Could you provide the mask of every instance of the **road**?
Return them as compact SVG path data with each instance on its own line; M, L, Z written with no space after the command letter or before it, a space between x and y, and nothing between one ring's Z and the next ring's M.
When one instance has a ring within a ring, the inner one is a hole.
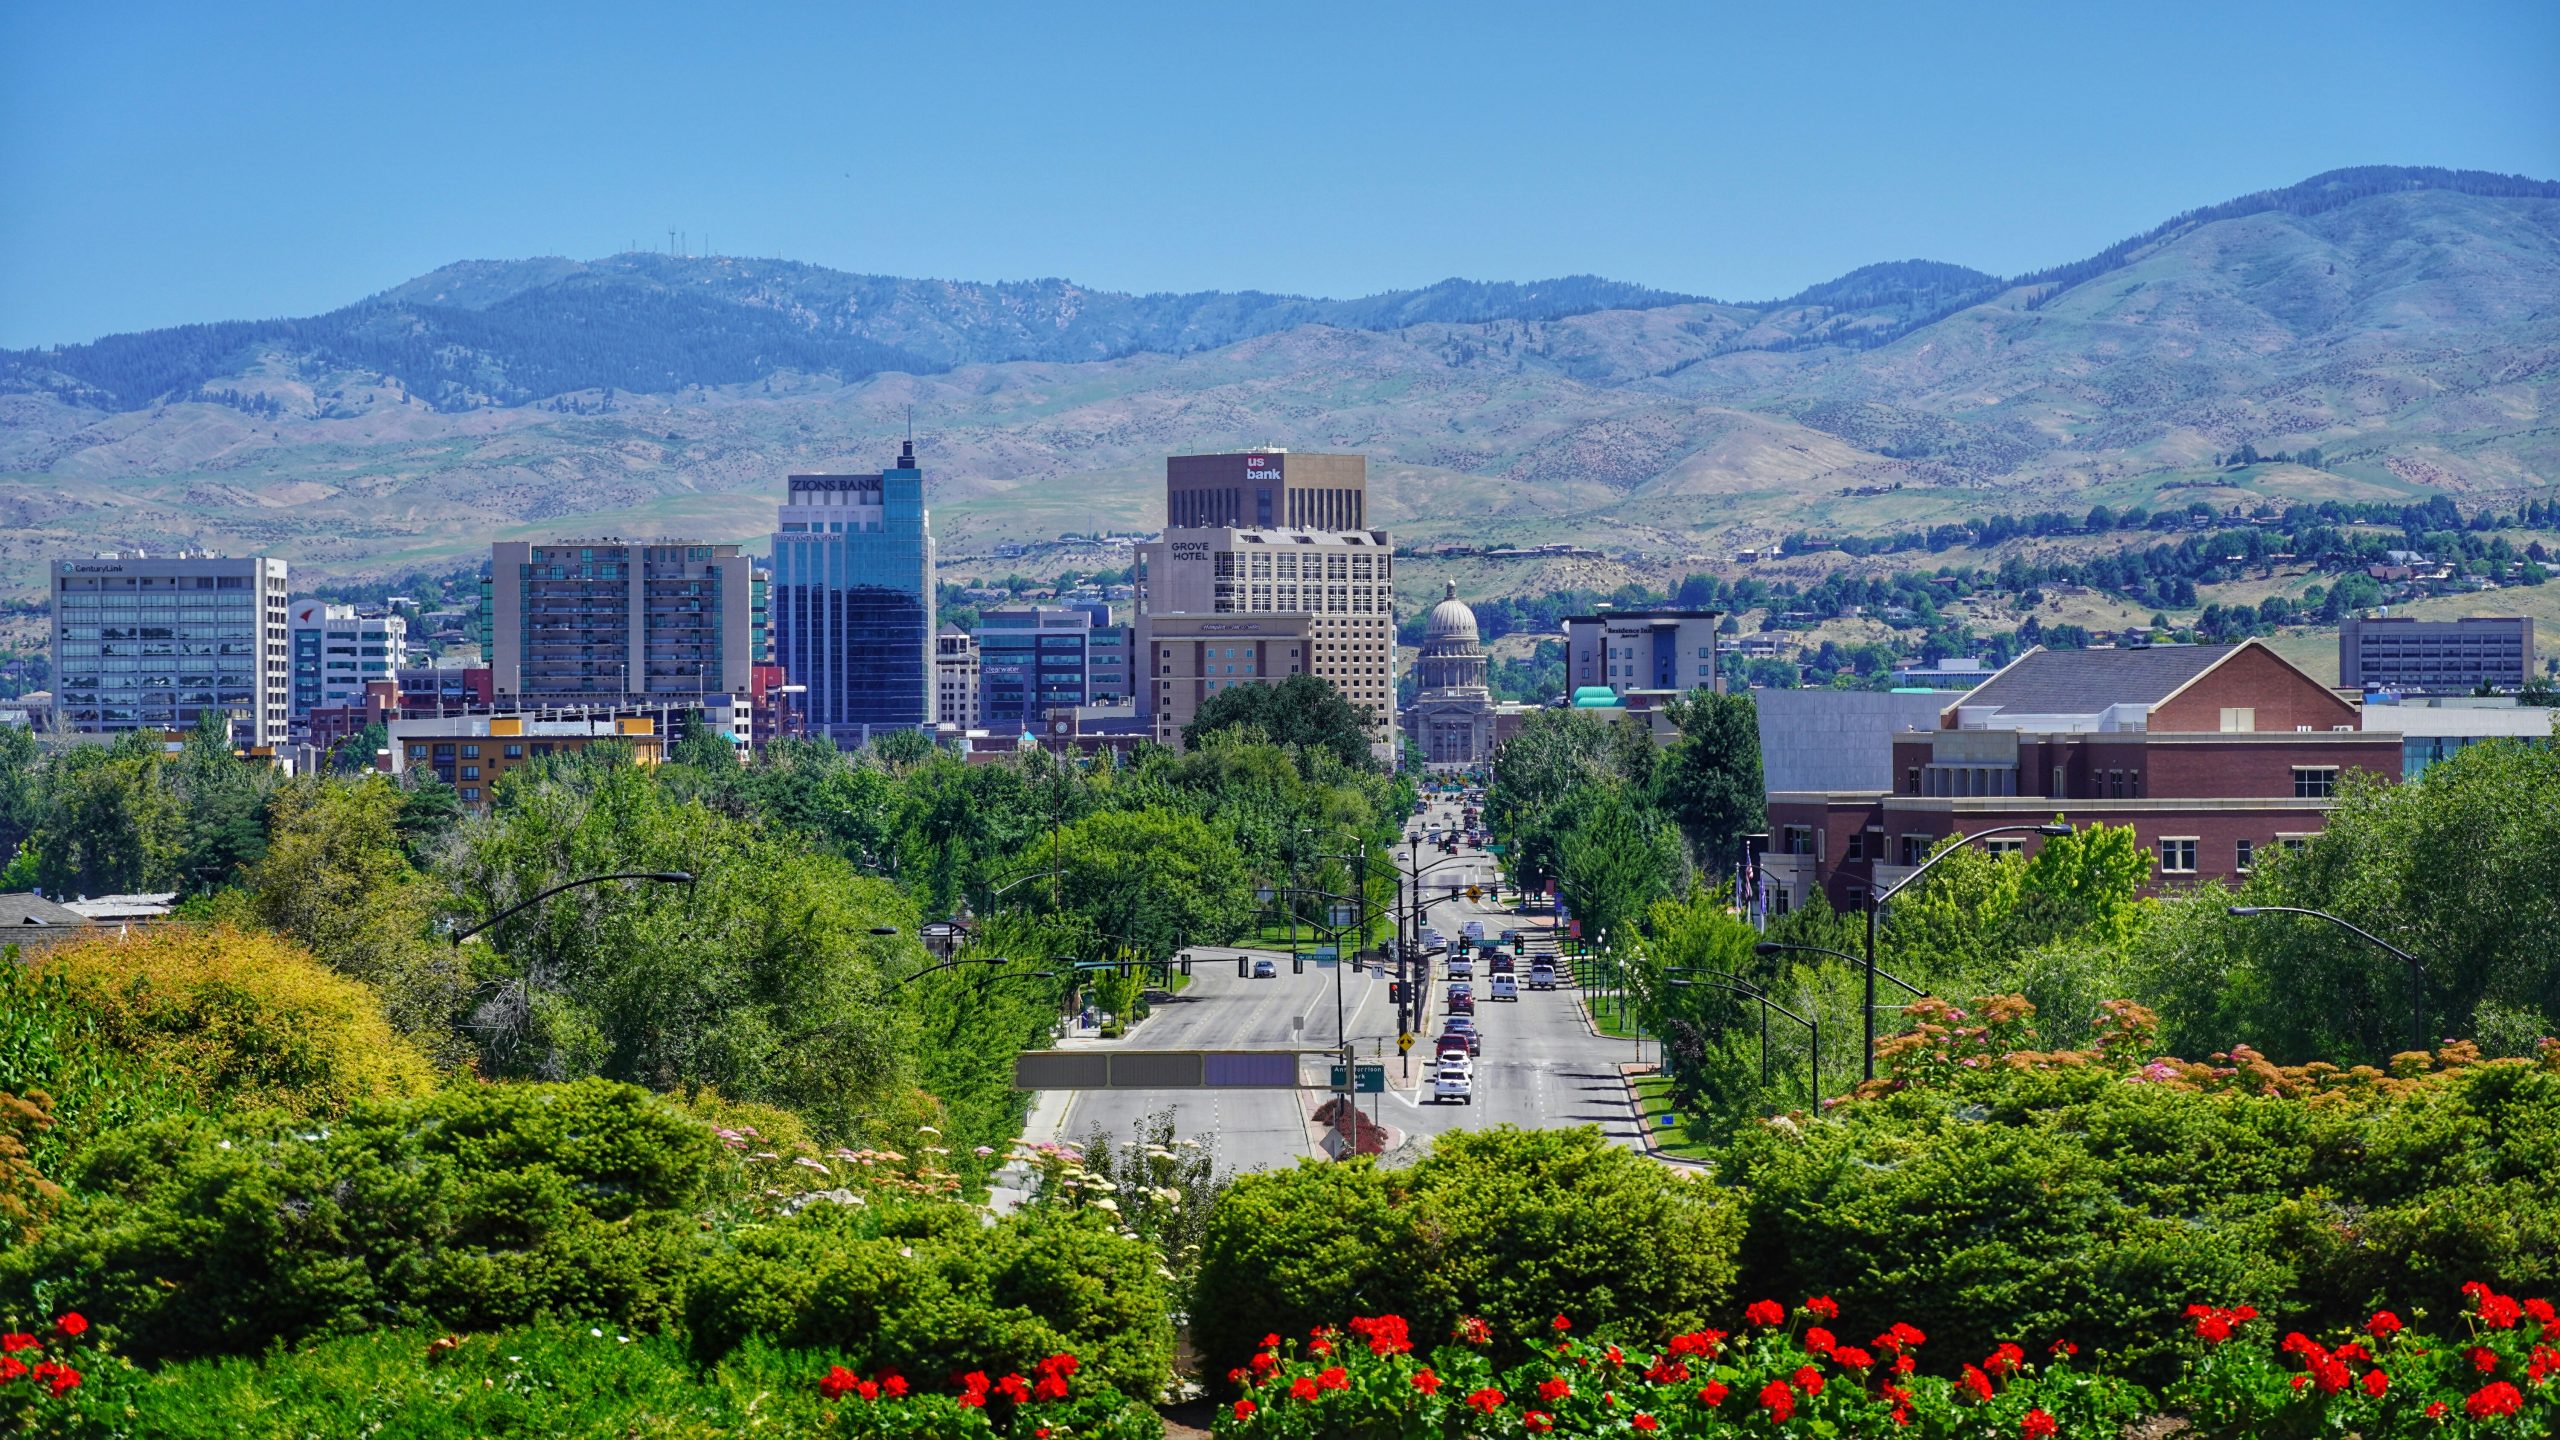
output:
M1596 1124L1623 1143L1637 1143L1615 1066L1637 1057L1634 1043L1597 1037L1583 1024L1572 988L1529 992L1524 968L1518 1002L1492 1002L1479 979L1476 1017L1484 1036L1472 1105L1436 1105L1428 1102L1427 1051L1443 1010L1438 994L1411 1063L1413 1089L1391 1084L1387 1094L1361 1097L1361 1106L1401 1138L1419 1140L1451 1130L1510 1124L1534 1128ZM1385 1062L1392 1082L1406 1067L1395 1051L1396 1017L1385 975L1307 963L1303 974L1293 974L1283 953L1274 979L1239 979L1234 957L1273 953L1194 947L1194 980L1184 992L1160 1003L1124 1045L1142 1049L1327 1048L1336 1044L1337 977L1343 1029L1365 1063ZM1316 1153L1309 1116L1328 1097L1321 1091L1085 1091L1039 1107L1029 1140L1080 1140L1098 1128L1122 1138L1147 1115L1171 1108L1177 1133L1207 1143L1219 1167L1241 1171L1279 1166ZM1448 881L1493 877L1493 857L1462 849L1481 869L1454 863L1426 845L1423 860L1444 862L1424 877L1429 923L1454 937L1469 919L1481 919L1489 932L1529 923L1490 900L1445 899ZM1447 828L1458 821L1454 807L1438 806L1408 828ZM1310 1066L1307 1077L1321 1084L1322 1072Z

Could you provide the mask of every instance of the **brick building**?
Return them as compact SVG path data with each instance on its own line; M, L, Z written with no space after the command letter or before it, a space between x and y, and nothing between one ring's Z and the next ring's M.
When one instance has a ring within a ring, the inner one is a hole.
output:
M1774 912L1802 902L1818 884L1835 908L1862 907L1870 892L1900 880L1945 836L2062 817L2078 825L2130 826L2154 864L2152 888L2244 875L2268 846L2298 842L2320 830L2342 776L2356 769L2396 779L2402 771L2399 736L2361 731L2357 708L2253 639L2233 646L2166 646L2117 650L2031 651L1940 711L1934 727L1893 735L1889 790L1770 791L1768 878ZM2030 851L2041 841L2031 834L1985 840L1993 850Z

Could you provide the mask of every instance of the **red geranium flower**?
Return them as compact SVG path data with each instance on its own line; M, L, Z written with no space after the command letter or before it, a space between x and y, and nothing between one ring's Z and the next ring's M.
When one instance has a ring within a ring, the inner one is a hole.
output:
M1554 1424L1552 1417L1545 1412L1532 1410L1523 1413L1523 1430L1533 1434L1544 1434L1553 1430Z
M29 1373L27 1365L10 1355L0 1354L0 1383L11 1382Z
M1669 1342L1670 1353L1675 1356L1713 1356L1726 1333L1709 1329L1676 1336Z
M909 1382L901 1375L893 1371L883 1375L879 1382L883 1391L893 1398L903 1397L909 1393Z
M1463 1317L1456 1324L1456 1338L1464 1343L1481 1346L1489 1343L1491 1338L1489 1325L1484 1320L1474 1317Z
M1866 1350L1856 1347L1843 1346L1835 1349L1829 1357L1847 1369L1863 1370L1873 1365L1874 1357Z
M2031 1408L2021 1420L2021 1440L2051 1440L2058 1432L2058 1424L2054 1417L2039 1408Z
M1538 1396L1543 1401L1551 1404L1569 1397L1572 1393L1570 1383L1562 1377L1558 1376L1540 1383L1537 1389Z
M1828 1320L1836 1318L1839 1312L1838 1304L1828 1294L1811 1298L1805 1303L1805 1309L1817 1318Z
M1960 1377L1959 1386L1978 1401L1987 1401L1992 1398L1993 1388L1988 1377L1977 1367L1966 1364Z
M1572 1327L1571 1323L1565 1315L1558 1313L1551 1322L1551 1328L1558 1333L1568 1332Z
M2477 1372L2484 1374L2493 1373L2497 1369L2498 1357L2494 1352L2485 1347L2475 1346L2466 1353Z
M1326 1368L1316 1376L1316 1382L1321 1389L1349 1389L1348 1371L1339 1365Z
M2466 1413L2474 1420L2497 1418L2515 1414L2521 1408L2522 1398L2516 1387L2504 1381L2490 1383L2468 1397L2465 1403Z
M69 1365L56 1362L50 1365L50 1377L45 1374L47 1367L39 1366L36 1372L39 1378L46 1379L51 1395L58 1398L81 1383L80 1373Z
M1026 1402L1030 1397L1030 1388L1024 1377L1017 1374L1008 1374L998 1382L996 1388L1008 1398L1018 1403Z
M1645 1432L1657 1431L1660 1427L1658 1421L1650 1413L1638 1412L1631 1418L1630 1423L1633 1429Z
M1282 1337L1275 1333L1268 1333L1262 1339L1258 1348L1265 1350L1275 1350L1282 1344Z
M1784 1322L1786 1311L1773 1300L1762 1300L1751 1304L1745 1311L1745 1318L1748 1323L1765 1328L1773 1327Z
M1319 1391L1315 1379L1302 1375L1293 1380L1290 1389L1291 1398L1300 1401L1312 1401L1318 1398Z
M1069 1395L1069 1384L1063 1376L1052 1373L1045 1373L1032 1386L1033 1398L1043 1401L1062 1400Z
M838 1399L853 1391L858 1382L858 1377L846 1368L840 1365L831 1367L818 1384L823 1397L831 1400Z
M1253 1400L1247 1399L1239 1399L1234 1404L1232 1411L1234 1418L1240 1421L1248 1419L1255 1413L1258 1408Z
M1470 1393L1466 1398L1469 1405L1488 1415L1500 1408L1504 1401L1503 1393L1495 1388L1485 1387Z
M1824 1378L1816 1368L1809 1364L1796 1370L1791 1378L1795 1387L1802 1390L1808 1398L1819 1396L1824 1384Z
M1802 1341L1803 1347L1807 1352L1819 1356L1827 1356L1838 1347L1836 1338L1830 1331L1815 1325L1807 1330Z
M77 1338L85 1333L89 1327L89 1323L78 1312L69 1312L60 1317L55 1323L56 1330L66 1338Z
M2011 1343L2002 1343L1996 1347L1992 1355L1987 1358L1983 1366L1985 1371L1994 1375L2004 1375L2014 1372L2023 1361L2023 1349Z
M1425 1368L1416 1372L1410 1379L1414 1388L1426 1395L1435 1395L1444 1382L1431 1369Z
M1729 1393L1728 1387L1722 1383L1711 1381L1697 1392L1697 1398L1701 1403L1710 1407L1720 1406Z
M2428 1403L2423 1414L2429 1419L2442 1419L2447 1412L2447 1407L2442 1401Z
M39 1345L38 1338L31 1334L15 1333L0 1334L0 1353L15 1353L35 1348Z
M2397 1333L2403 1328L2402 1323L2395 1313L2383 1309L2370 1317L2365 1326L2367 1333L2378 1340Z
M1760 1392L1759 1401L1769 1411L1773 1422L1783 1423L1791 1418L1794 1411L1794 1391L1783 1381L1772 1381Z
M2058 1358L2066 1359L2076 1355L2077 1351L2076 1345L2066 1339L2057 1338L2049 1348L2049 1353Z
M2388 1375L2380 1369L2373 1369L2365 1375L2361 1383L2362 1388L2369 1397L2379 1398L2386 1393L2389 1383Z

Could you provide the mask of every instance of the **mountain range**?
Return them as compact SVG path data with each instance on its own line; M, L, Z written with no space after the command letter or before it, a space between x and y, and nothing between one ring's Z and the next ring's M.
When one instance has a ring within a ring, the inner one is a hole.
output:
M610 533L761 537L786 471L879 468L912 423L946 549L967 553L997 539L1159 524L1162 455L1253 444L1368 453L1376 516L1414 542L1579 540L1677 569L1788 529L1895 529L1982 512L2150 503L2451 495L2466 502L2513 498L2560 477L2560 184L2481 172L2366 166L2191 211L2085 259L2016 277L1920 259L1867 266L1779 301L1727 302L1584 275L1522 284L1460 280L1346 301L1261 293L1115 294L1053 280L983 283L859 275L788 261L650 254L455 263L320 317L191 325L0 355L0 588L32 589L47 558L120 544L274 551L327 574L384 573L465 558L496 537ZM2243 444L2316 464L2226 465Z

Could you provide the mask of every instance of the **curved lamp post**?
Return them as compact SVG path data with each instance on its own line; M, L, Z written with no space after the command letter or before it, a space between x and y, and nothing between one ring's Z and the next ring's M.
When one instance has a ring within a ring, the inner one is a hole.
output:
M1874 1065L1877 967L1875 961L1879 917L1884 905L1919 879L1944 858L1962 848L1961 844L1944 847L1891 887L1871 895L1866 915L1864 958L1865 979L1863 1079L1874 1078ZM2004 825L1957 837L1961 843L1997 835L2033 833L2049 837L2065 837L2074 833L2072 825L2058 821Z
M457 948L464 940L552 897L571 889L618 880L635 880L691 886L697 881L692 873L680 871L657 871L653 872L617 872L579 878L550 887L489 917L475 925L451 933L451 944Z
M2391 954L2410 967L2412 999L2410 1048L2414 1051L2426 1050L2425 995L2425 966L2421 958L2333 914L2303 907L2283 906L2227 906L2227 915L2244 918L2276 914L2300 915L2322 920L2347 931Z
M1791 943L1761 942L1754 946L1756 955L1767 956L1790 952L1817 954L1839 959L1854 967L1863 965L1860 957L1825 947ZM1879 970L1875 971L1878 977L1894 984L1915 998L1925 998L1924 992L1890 973Z
M1799 1015L1779 1004L1761 987L1731 976L1711 976L1705 979L1672 978L1668 983L1675 987L1697 986L1720 989L1760 1003L1763 1010L1763 1034L1764 1084L1766 1080L1766 1014L1771 1010L1806 1027L1809 1033L1809 1080L1812 1111L1819 1116L1821 1103L1819 1072L1819 1019Z

